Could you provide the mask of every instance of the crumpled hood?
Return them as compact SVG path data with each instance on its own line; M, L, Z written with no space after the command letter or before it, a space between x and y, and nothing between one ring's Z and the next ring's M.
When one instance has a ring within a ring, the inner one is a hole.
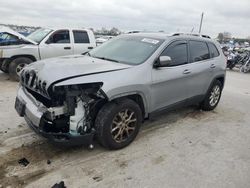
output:
M56 58L48 59L36 62L29 65L25 67L22 73L22 76L30 72L35 72L37 77L42 83L46 82L47 87L56 82L64 81L65 80L76 77L100 73L120 70L125 69L132 66L124 64L103 60L87 56L79 55L74 55L72 56L67 56Z

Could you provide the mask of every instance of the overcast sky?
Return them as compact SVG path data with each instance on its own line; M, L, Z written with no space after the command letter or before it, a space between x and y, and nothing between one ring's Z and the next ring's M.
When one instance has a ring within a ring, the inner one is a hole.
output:
M104 27L108 28L113 27L117 27L122 30L143 30L156 31L163 30L168 33L179 32L190 32L194 26L194 32L198 32L201 13L203 10L205 13L202 32L214 37L220 32L227 31L231 32L236 37L245 37L250 36L250 0L162 0L2 0L0 7L0 23L11 24L39 26L70 26L99 28Z

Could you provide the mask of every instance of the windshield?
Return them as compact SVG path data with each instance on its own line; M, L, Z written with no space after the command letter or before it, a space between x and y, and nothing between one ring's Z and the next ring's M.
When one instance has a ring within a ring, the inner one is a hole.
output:
M142 63L148 59L156 50L161 44L162 44L163 40L144 37L138 36L134 36L128 35L130 36L125 36L112 39L111 40L92 50L89 54L89 55L94 57L97 58L104 59L116 62L128 64L133 65L137 65Z
M39 43L53 30L47 29L39 29L29 35L28 35L27 39L28 38L38 43Z

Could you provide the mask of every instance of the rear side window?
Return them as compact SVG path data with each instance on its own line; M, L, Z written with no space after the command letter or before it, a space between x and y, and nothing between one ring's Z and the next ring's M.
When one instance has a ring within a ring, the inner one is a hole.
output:
M186 64L188 63L187 43L185 42L175 42L171 44L162 52L161 56L167 56L171 57L171 64L168 66L176 66Z
M218 57L219 56L219 52L217 48L214 44L210 43L208 43L209 50L210 52L210 56L211 58Z
M74 39L75 43L89 43L89 39L88 35L86 31L73 31Z
M196 62L205 60L210 58L210 56L207 44L205 42L195 41L190 41L189 46L190 44L190 52L191 62Z

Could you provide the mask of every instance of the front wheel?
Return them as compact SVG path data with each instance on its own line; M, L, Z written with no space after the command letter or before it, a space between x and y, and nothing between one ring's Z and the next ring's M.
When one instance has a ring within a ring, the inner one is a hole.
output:
M32 62L33 61L29 58L25 57L20 57L15 59L10 63L9 67L9 71L10 77L12 80L19 81L19 77L21 72L24 67Z
M136 137L139 131L142 120L142 113L139 105L132 100L128 99L123 99L120 101L107 103L98 113L95 123L96 128L97 132L97 137L101 145L109 149L120 149L125 147L129 145Z
M201 104L201 109L206 111L210 111L214 109L218 104L219 103L222 91L222 83L220 81L216 80L217 81L214 81L212 85L209 89L206 95L204 100Z

